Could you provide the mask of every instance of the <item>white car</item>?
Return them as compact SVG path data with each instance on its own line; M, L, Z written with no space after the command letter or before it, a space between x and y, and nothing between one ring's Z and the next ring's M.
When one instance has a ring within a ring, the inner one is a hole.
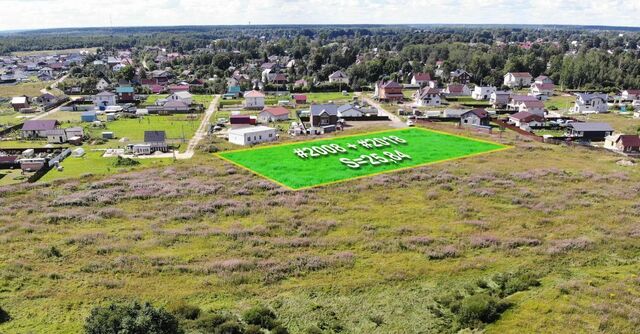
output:
M406 124L408 125L406 126L412 127L416 124L412 121L410 120L408 120Z

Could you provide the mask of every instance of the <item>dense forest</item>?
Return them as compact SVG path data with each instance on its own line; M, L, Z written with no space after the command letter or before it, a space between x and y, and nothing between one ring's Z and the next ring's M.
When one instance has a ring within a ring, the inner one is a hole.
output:
M612 91L632 87L640 87L640 33L634 30L539 27L475 26L471 27L441 26L373 26L247 26L86 29L71 29L34 31L10 34L0 37L0 55L16 51L99 47L104 50L137 49L139 59L145 59L144 47L155 46L190 56L174 60L166 64L158 64L178 71L189 70L201 78L228 77L233 69L238 69L249 63L266 62L269 56L285 56L296 61L296 66L285 70L290 81L304 78L316 82L326 80L329 74L338 69L346 70L351 77L351 89L359 89L381 79L394 79L406 83L411 73L427 71L433 74L438 60L444 61L441 68L445 74L458 68L464 69L473 75L475 83L500 86L504 73L512 71L526 71L535 76L546 73L563 89L604 90ZM260 73L246 73L256 77Z

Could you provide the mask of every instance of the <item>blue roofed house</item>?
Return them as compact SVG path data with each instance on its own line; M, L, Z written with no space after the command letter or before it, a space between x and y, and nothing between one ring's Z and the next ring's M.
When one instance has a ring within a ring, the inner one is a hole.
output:
M88 112L83 112L81 115L81 121L84 122L92 122L97 121L97 116L96 112L92 111L86 111Z
M228 89L227 93L224 94L223 98L226 99L234 99L239 97L241 93L241 87L236 85L237 86L229 86Z

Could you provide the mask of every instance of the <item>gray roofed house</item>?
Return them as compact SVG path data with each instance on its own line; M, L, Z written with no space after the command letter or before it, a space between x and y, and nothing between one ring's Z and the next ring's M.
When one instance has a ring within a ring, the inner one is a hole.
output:
M168 152L168 147L166 141L166 135L165 131L144 131L144 140L145 144L150 145L151 152L159 151L164 152Z
M60 123L56 120L27 120L23 125L21 132L23 138L46 138L46 132L57 128Z
M337 125L338 117L338 106L334 104L315 104L311 105L310 114L310 120L313 127L320 127L333 125Z
M614 129L608 123L594 122L574 122L567 125L567 136L571 137L580 138L596 141L602 141L608 136L613 135Z

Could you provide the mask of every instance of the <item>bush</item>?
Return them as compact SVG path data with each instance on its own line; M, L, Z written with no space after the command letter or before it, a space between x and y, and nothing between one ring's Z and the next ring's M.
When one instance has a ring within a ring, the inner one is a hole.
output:
M110 334L133 333L146 333L165 334L183 333L175 317L161 308L155 308L148 303L140 304L136 302L124 304L114 304L104 307L97 307L92 310L85 323L85 332L89 334Z
M130 158L126 158L121 156L118 156L117 159L114 164L115 167L122 167L135 166L140 164L140 162L136 160Z
M497 320L502 312L503 312L509 307L508 303L503 302L498 298L485 293L481 294L478 294L465 298L461 301L459 309L457 313L458 321L462 327L480 327L484 323L491 323Z
M244 334L245 330L243 325L236 321L228 321L224 323L217 327L213 333L218 334Z
M219 327L223 324L229 322L237 322L237 318L229 314L217 313L213 313L215 314L211 314L204 316L200 317L197 322L196 327L202 330L207 333L214 333L217 329Z
M268 308L263 306L255 306L244 313L243 318L246 323L259 326L265 329L271 330L278 326L276 314Z
M199 316L201 311L199 307L188 304L182 301L181 301L174 304L169 307L170 311L179 318L189 320L196 320Z
M10 321L11 319L10 315L1 307L0 308L0 324Z

